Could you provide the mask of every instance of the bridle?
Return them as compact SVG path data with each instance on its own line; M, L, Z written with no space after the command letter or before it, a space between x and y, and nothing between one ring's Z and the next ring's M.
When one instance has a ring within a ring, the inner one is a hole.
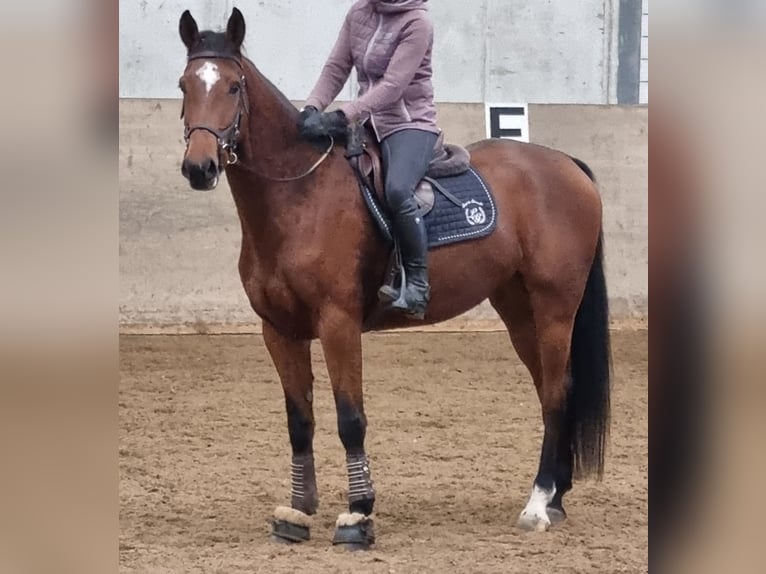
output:
M240 133L240 127L242 116L247 114L249 109L245 76L241 73L239 81L240 100L233 120L227 128L219 130L203 124L190 126L184 121L184 139L188 149L191 135L196 131L206 131L215 137L220 151L226 155L226 165L230 166L238 163L239 159L237 152ZM300 180L314 173L329 156L334 148L335 142L333 136L328 136L330 141L329 146L319 159L305 172L298 176L281 178L271 177L248 168L259 176L274 182L292 182ZM210 51L200 51L188 57L187 62L199 59L225 59L235 62L241 70L244 70L241 60L236 56ZM182 104L181 119L185 117L185 104Z
M226 156L226 165L235 165L239 159L237 153L238 141L240 134L240 127L242 116L248 113L249 106L247 96L245 74L241 74L239 80L239 90L240 98L234 118L227 128L219 130L203 124L191 126L184 121L184 139L188 147L191 135L196 131L206 131L215 137L220 151ZM187 62L199 59L227 59L236 63L243 70L243 66L239 58L232 56L209 51L202 51L188 57ZM181 116L183 120L185 113L185 106L182 106Z

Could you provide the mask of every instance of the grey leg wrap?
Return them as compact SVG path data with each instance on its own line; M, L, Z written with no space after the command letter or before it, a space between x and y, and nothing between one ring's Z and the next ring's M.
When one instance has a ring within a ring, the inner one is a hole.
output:
M349 484L349 489L348 496L350 509L354 510L357 506L367 514L371 514L372 504L375 499L375 492L371 476L369 461L365 453L358 454L347 454L346 460L347 464ZM369 506L369 511L366 507Z
M369 462L364 452L355 454L347 454L346 458L349 481L349 513L343 513L338 517L333 544L345 546L348 550L361 550L368 549L375 541L375 536L372 515L375 498L375 492L371 478Z
M313 453L293 456L291 466L291 504L293 508L301 511L308 515L312 515L316 513L318 506L318 493L317 491Z

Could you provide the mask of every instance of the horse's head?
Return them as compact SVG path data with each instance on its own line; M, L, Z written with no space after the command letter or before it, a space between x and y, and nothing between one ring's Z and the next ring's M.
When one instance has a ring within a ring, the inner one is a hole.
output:
M183 106L181 115L184 120L184 133L187 145L181 168L182 173L189 181L192 188L200 190L215 189L224 165L237 163L237 146L242 136L241 130L245 128L243 120L248 111L248 105L241 51L241 47L245 34L245 22L241 12L234 7L225 32L199 31L196 22L188 10L182 14L179 25L180 36L187 49L188 63L178 85L183 93Z

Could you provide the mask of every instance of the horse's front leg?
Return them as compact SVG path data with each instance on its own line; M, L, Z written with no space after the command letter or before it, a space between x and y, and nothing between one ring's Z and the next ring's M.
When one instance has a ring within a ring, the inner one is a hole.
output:
M367 548L374 542L373 522L371 517L375 500L375 493L371 478L369 462L366 455L364 445L367 424L363 405L361 320L352 313L338 307L323 310L320 325L320 337L333 390L336 406L339 436L345 448L349 485L348 497L349 512L340 514L336 524L336 531L333 543L354 549Z
M291 474L291 507L278 507L275 512L273 527L273 536L277 541L298 542L308 540L310 536L311 515L315 514L318 506L318 500L313 453L314 419L312 403L313 375L311 366L310 341L293 339L280 334L264 320L263 327L264 341L278 372L285 395L288 428L292 451Z

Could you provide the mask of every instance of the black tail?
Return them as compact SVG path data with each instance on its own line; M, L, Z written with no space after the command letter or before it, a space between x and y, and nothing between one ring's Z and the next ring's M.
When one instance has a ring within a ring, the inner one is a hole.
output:
M595 183L596 181L594 173L588 165L580 159L570 156L570 157L585 174Z
M582 301L575 317L571 350L571 383L568 407L568 415L575 477L582 477L596 473L600 479L603 474L606 443L609 432L610 418L610 393L611 355L609 325L609 311L603 261L603 232L599 237L593 262L589 274ZM582 161L574 160L593 181L592 172Z

